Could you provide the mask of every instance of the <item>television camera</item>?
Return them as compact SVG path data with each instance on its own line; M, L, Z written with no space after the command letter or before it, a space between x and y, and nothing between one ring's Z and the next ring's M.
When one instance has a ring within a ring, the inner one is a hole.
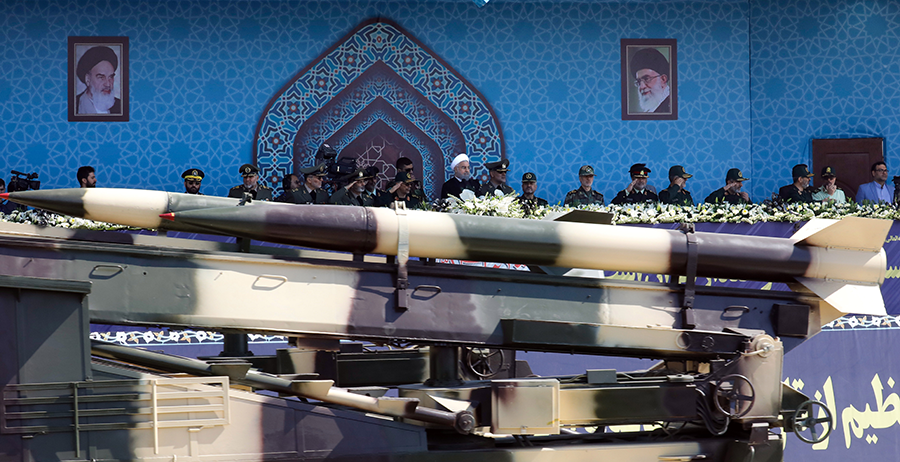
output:
M39 174L35 172L27 174L12 169L11 174L13 175L7 185L7 192L14 192L32 190L40 190L40 181L37 179Z

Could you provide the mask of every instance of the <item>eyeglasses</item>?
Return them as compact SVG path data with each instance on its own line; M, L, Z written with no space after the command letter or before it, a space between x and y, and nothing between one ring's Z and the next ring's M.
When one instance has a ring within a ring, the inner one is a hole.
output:
M186 180L185 183L189 185L200 185L201 183L201 181L191 180Z
M888 171L888 169L887 169L881 168L883 169L876 169L875 172L880 173L887 173Z
M649 86L651 81L652 81L657 78L662 76L662 74L658 74L655 76L645 76L634 80L633 83L635 87L639 87L643 84Z

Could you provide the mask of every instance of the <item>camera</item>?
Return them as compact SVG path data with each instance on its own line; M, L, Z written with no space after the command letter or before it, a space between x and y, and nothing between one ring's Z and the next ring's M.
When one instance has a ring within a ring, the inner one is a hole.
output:
M337 159L339 154L330 144L324 143L318 148L316 155L316 162L325 162L327 175L323 187L330 195L341 186L342 179L353 173L357 167L355 159L346 158Z
M40 181L36 179L39 177L37 172L28 174L12 170L11 173L13 175L7 185L7 192L14 192L32 190L40 190Z

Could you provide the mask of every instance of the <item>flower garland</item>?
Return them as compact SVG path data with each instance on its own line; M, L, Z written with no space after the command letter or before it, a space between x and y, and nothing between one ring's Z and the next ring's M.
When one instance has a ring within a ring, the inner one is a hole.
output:
M655 203L623 205L593 205L581 206L577 209L609 213L613 214L612 224L702 223L745 223L750 224L762 222L800 222L816 218L839 219L846 216L854 216L892 220L900 220L900 211L889 204L823 203L800 203L776 205L767 202L762 204L737 205L723 204L701 204L693 206L678 206ZM462 198L452 197L432 209L449 213L516 218L543 219L546 215L570 211L577 208L556 204L546 207L539 207L527 215L515 195L479 197L464 194ZM8 215L0 214L0 221L75 229L102 230L120 230L136 228L55 214L38 210L14 211Z

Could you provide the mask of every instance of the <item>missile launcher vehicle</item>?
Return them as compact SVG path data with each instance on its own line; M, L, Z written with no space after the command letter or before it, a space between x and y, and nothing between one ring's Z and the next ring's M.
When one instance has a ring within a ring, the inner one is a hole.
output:
M581 213L551 221L464 216L402 210L277 204L195 203L180 194L97 189L86 195L76 189L9 193L10 200L51 210L133 226L157 226L168 221L180 229L236 236L237 243L115 232L94 232L0 223L0 339L6 347L0 363L0 453L8 460L461 460L781 461L788 432L811 444L825 439L834 424L829 408L781 382L783 356L848 310L885 313L879 287L886 271L882 244L891 222L866 219L812 220L788 240L583 223ZM226 333L225 355L211 358L189 358L89 340L89 323L202 328ZM639 371L591 370L572 376L536 377L515 355L516 350L656 359L655 366ZM561 275L570 267L669 274L669 284ZM696 285L698 275L789 283L793 291L739 289ZM292 346L267 357L248 354L243 333L290 335ZM476 268L436 263L438 257L530 264L531 271ZM151 207L132 202L135 196L159 198ZM292 245L276 247L258 240Z

